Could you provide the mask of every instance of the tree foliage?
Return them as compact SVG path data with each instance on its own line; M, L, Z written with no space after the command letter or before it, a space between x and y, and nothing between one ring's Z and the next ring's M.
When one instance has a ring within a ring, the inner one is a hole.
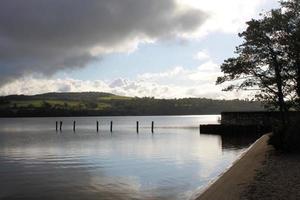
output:
M281 3L282 7L281 12L282 10L282 15L284 19L284 29L283 33L281 37L281 43L284 47L285 54L287 62L287 67L289 71L289 80L293 83L289 86L291 87L290 91L297 96L292 100L294 100L294 104L299 110L300 101L299 103L300 93L300 0L291 0L289 1L282 1Z
M220 67L225 76L218 77L217 84L221 84L230 81L231 84L223 90L243 89L244 90L257 90L256 98L263 100L276 108L279 108L282 113L286 111L291 107L296 107L300 94L300 30L299 32L300 23L299 16L300 0L286 0L281 2L281 8L274 9L269 12L262 14L260 19L253 19L247 22L247 29L238 35L243 39L243 43L236 48L236 57L226 59Z

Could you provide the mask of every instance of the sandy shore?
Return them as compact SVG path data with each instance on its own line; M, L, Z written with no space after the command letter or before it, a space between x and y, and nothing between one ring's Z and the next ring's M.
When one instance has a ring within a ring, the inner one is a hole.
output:
M267 143L270 135L264 135L252 145L250 149L237 161L233 165L233 166L203 192L196 200L239 200L244 196L247 200L247 192L250 186L254 181L257 174L257 171L263 167L263 163L266 161L266 157L268 153L272 148Z

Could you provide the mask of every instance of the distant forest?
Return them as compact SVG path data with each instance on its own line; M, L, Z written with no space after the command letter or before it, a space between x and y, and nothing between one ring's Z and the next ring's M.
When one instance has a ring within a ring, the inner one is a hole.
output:
M219 114L224 111L259 111L264 109L261 102L241 100L215 100L203 98L162 99L158 99L146 97L142 98L119 96L110 93L90 92L84 92L80 93L49 93L29 96L23 95L13 95L0 97L0 117L34 117L69 116L118 116L141 115L189 115L212 114Z

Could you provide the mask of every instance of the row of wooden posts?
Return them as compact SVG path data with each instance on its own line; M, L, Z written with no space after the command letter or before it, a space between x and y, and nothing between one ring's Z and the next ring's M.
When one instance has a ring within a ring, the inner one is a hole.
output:
M56 131L58 131L58 127L61 132L62 130L63 121L56 121ZM136 121L136 132L139 133L139 121ZM110 121L110 132L113 132L113 121ZM151 132L154 133L154 121L152 121L151 124ZM73 132L77 131L76 130L76 121L73 121ZM99 132L99 121L96 121L96 131Z

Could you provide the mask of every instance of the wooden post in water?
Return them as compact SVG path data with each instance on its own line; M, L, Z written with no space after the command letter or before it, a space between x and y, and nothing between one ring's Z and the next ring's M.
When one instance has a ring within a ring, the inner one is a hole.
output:
M61 120L60 122L60 131L62 131L62 126L63 122Z
M73 131L74 133L76 131L75 127L76 129L76 121L73 121Z
M138 135L139 132L139 121L137 121L136 124L136 131Z
M110 132L112 132L113 126L113 121L111 121L110 124Z
M58 121L56 121L56 133L58 130Z
M152 121L151 126L151 132L154 133L154 121Z
M99 131L99 121L97 121L96 124L96 129L98 133Z

